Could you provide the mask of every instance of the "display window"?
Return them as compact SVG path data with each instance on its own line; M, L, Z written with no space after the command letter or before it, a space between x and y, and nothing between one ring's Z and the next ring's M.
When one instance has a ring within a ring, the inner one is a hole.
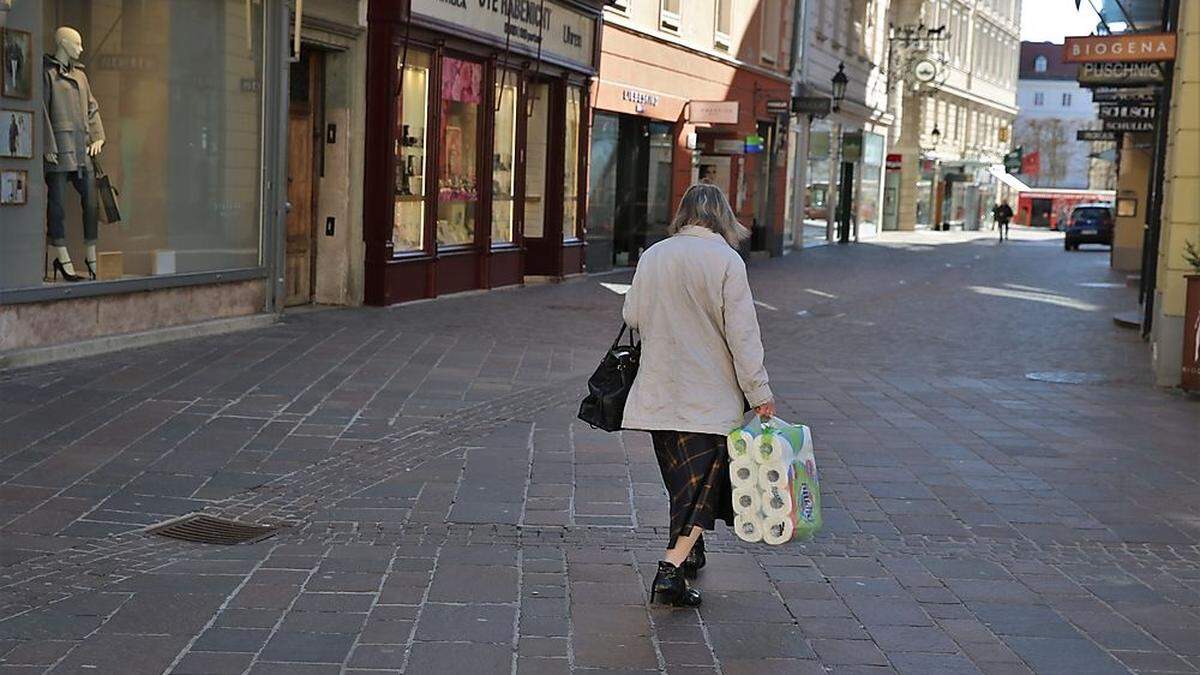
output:
M514 243L514 207L516 195L517 115L519 76L516 72L501 69L497 72L495 92L494 138L492 160L492 206L491 241L494 246Z
M550 86L545 83L534 83L529 86L527 106L527 129L525 175L524 220L524 234L526 238L538 239L544 237L546 212L545 203L548 145L548 136L550 116Z
M264 4L239 0L127 2L57 1L43 3L42 25L20 35L40 34L41 53L34 53L28 39L12 43L23 50L14 58L3 94L30 100L4 100L0 107L20 109L16 138L34 151L13 154L3 167L7 174L45 183L6 201L0 212L0 289L41 288L74 282L108 281L261 267Z
M566 88L565 107L563 185L563 240L577 239L579 196L580 134L580 127L582 116L582 88L573 85Z
M428 106L432 58L430 52L414 49L400 50L396 63L399 85L396 89L394 105L396 130L393 141L394 169L393 252L398 253L420 252L425 249L424 224L425 220L426 170L427 129L429 120Z
M475 242L475 228L478 193L477 177L479 125L481 118L483 67L480 63L446 57L441 61L441 102L437 210L437 242L440 247L466 245Z

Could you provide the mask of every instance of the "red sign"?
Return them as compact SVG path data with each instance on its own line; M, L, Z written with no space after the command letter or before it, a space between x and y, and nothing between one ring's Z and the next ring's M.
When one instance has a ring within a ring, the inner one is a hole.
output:
M1064 46L1063 57L1064 62L1084 63L1089 62L1129 62L1152 61L1174 61L1176 52L1176 36L1172 33L1130 33L1117 35L1066 37Z
M902 154L892 153L886 154L885 168L890 171L897 171L902 169Z
M1039 152L1035 151L1022 156L1021 169L1020 173L1028 175L1035 175L1040 174L1040 156Z

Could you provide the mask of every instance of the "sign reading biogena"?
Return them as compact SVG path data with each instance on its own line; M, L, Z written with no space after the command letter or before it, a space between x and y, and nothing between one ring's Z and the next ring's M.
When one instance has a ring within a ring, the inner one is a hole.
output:
M1088 62L1132 62L1149 61L1158 62L1174 60L1176 51L1176 36L1172 33L1129 33L1115 35L1066 37L1064 45L1063 62L1083 63Z

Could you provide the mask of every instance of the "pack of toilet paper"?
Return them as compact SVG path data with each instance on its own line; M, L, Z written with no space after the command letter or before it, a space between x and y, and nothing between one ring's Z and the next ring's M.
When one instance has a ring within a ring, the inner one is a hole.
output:
M819 479L817 471L810 428L803 425L792 425L776 417L764 422L755 417L750 423L731 432L728 437L729 469L733 487L734 529L737 536L746 541L777 545L810 536L821 527Z

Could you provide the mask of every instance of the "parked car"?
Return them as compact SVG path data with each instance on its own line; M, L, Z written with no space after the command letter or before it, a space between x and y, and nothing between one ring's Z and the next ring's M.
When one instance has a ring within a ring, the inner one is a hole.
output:
M1069 223L1065 230L1064 245L1064 250L1077 250L1080 244L1087 243L1103 244L1112 247L1114 223L1112 205L1107 203L1091 203L1076 205L1071 212Z

